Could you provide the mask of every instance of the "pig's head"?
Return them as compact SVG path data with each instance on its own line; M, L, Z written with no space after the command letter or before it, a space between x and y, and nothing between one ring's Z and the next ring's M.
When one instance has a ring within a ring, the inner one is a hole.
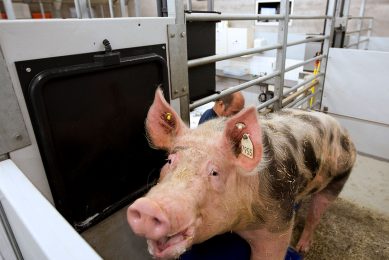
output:
M164 99L161 91L158 89L146 120L146 127L150 143L153 147L166 150L168 154L167 161L161 170L160 177L157 185L152 188L146 196L137 200L128 208L127 215L129 224L135 233L146 237L149 247L149 251L154 257L164 259L177 257L193 244L201 242L215 235L228 231L245 228L252 221L253 215L251 205L258 182L252 181L250 173L255 172L262 155L261 133L254 108L245 109L236 115L228 119L220 119L205 123L196 129L189 129ZM242 153L241 148L242 138L250 140L253 146L252 154Z

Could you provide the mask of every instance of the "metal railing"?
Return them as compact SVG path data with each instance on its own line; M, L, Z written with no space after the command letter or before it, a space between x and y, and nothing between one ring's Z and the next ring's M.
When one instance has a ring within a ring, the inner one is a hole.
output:
M354 20L358 22L356 30L346 31L347 36L348 35L357 34L356 37L356 41L349 43L343 47L346 48L350 48L356 46L357 49L359 49L361 43L366 42L368 42L373 28L373 23L374 17L365 16L364 13L365 15L366 0L362 0L359 12L359 16L348 16L348 14L346 14L346 18L350 21ZM363 28L363 24L365 20L368 20L368 24L369 23L367 28ZM363 33L367 33L364 39L361 39ZM367 49L367 45L366 44L365 49ZM347 24L346 28L348 26L348 22Z
M325 72L326 59L328 54L329 43L333 30L333 22L335 6L335 1L331 0L327 11L327 15L319 16L289 15L288 6L285 1L281 1L280 14L272 15L231 14L227 14L191 13L186 15L186 21L212 21L235 20L278 20L279 24L278 44L257 48L253 48L226 54L222 54L209 56L191 60L188 61L188 68L190 68L250 54L254 54L265 51L273 50L277 50L276 65L275 71L269 74L226 89L216 94L211 95L195 101L189 105L189 109L191 110L212 101L214 101L238 91L248 88L275 77L275 89L273 98L257 106L258 111L273 104L274 111L280 109L284 106L293 106L299 105L301 100L318 95L322 93L320 89L311 94L305 94L308 90L317 84L322 89ZM327 20L325 34L326 35L313 37L301 40L290 42L286 42L288 21L291 19L323 19ZM286 52L287 47L293 46L310 42L319 42L324 42L323 54L296 64L285 68ZM322 64L322 72L316 75L310 77L289 89L284 92L284 74L290 71L317 60L321 60ZM292 94L295 99L291 99L289 94L296 91L298 95ZM289 97L287 103L283 102L284 99ZM302 92L298 92L298 89L304 87Z

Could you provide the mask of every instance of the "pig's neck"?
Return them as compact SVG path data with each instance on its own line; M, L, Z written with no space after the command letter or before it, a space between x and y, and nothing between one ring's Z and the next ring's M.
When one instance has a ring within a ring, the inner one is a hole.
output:
M266 259L277 260L281 260L285 258L286 250L290 242L291 232L292 234L292 228L288 228L288 229L281 233L276 233L268 231L265 227L261 229L238 232L239 235L243 238L250 244L251 250L251 260L262 260Z

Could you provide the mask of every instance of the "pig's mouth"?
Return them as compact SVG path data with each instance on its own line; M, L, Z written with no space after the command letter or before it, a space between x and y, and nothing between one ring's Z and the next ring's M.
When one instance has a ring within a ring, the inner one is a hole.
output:
M184 230L169 236L165 236L157 240L147 240L149 250L150 254L159 259L164 259L175 258L184 253L191 244L193 240L194 236L194 227L192 226Z

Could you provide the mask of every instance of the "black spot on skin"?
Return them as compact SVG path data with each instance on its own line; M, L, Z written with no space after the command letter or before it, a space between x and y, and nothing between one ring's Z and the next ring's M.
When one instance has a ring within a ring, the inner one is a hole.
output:
M320 120L311 115L301 114L294 116L301 120L305 122L306 123L310 124L316 128L318 130L320 137L324 137L324 133L322 124L321 124Z
M263 150L266 154L266 158L267 157L274 159L274 150L270 137L269 137L267 132L264 130L262 133L262 138Z
M320 166L320 162L316 157L316 155L312 145L310 141L308 140L304 140L302 145L304 158L304 163L306 167L310 170L312 174L312 178L314 178Z
M303 177L299 175L299 171L298 166L289 146L285 146L281 148L284 150L285 155L281 156L278 154L279 158L273 158L269 164L268 170L269 186L269 191L270 197L278 201L280 206L281 210L280 216L283 221L290 221L293 216L293 208L295 196L296 196L300 186L303 182Z
M318 188L317 187L313 188L313 189L309 191L309 194L313 194L317 192L318 190Z
M334 137L333 133L331 131L329 139L330 143L331 144L332 144Z
M284 125L280 130L280 131L285 137L287 139L294 149L296 149L298 148L298 144L296 139L292 133L290 126L286 125Z
M343 189L344 185L348 178L351 172L351 168L339 174L334 177L323 191L324 192L329 194L332 196L338 196L338 195L341 191Z
M349 174L351 173L351 169L348 169L350 170L346 170L345 172L340 173L340 174L335 176L332 180L331 182L337 182L342 181L347 178L348 178Z
M340 139L340 142L342 147L345 151L349 152L350 148L350 143L348 138L344 135L342 135Z

